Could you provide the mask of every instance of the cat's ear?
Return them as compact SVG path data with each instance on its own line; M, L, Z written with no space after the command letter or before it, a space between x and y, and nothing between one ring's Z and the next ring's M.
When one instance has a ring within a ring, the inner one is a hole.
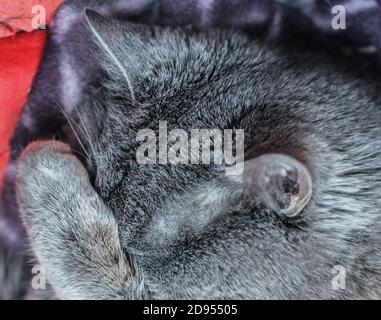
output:
M90 9L85 9L84 14L84 19L93 40L98 50L98 54L102 66L114 79L124 81L130 91L134 99L134 81L136 76L144 67L144 59L141 58L144 47L151 32L148 26L139 25L127 22L122 22L116 19L108 18Z
M294 158L284 154L270 153L265 154L244 162L244 169L241 175L232 177L233 179L242 183L247 190L251 194L275 212L284 217L295 217L302 211L311 199L313 186L310 172L304 164Z

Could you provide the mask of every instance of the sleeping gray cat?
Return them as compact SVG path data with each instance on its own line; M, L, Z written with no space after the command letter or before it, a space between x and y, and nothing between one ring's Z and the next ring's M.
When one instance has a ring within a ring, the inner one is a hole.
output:
M211 30L200 33L187 29L151 27L107 19L87 10L85 21L92 38L99 65L97 80L88 85L75 110L68 113L72 130L67 144L55 141L32 143L21 155L18 170L18 198L24 222L37 258L46 270L49 282L58 298L121 299L142 298L165 299L203 299L254 298L258 299L327 298L381 298L381 108L380 87L374 77L367 78L332 60L289 49L269 49L259 41L231 31ZM169 129L244 129L245 155L244 170L238 178L227 176L222 165L179 165L141 164L135 160L139 143L136 139L139 130L147 128L158 131L159 121L167 121ZM345 290L333 287L333 266L345 267ZM312 191L312 198L298 205L291 215L281 214L281 207L291 207L291 197L301 198Z

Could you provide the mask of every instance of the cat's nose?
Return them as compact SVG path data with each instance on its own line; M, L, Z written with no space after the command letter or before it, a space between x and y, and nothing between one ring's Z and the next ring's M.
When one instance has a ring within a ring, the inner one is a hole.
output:
M309 202L312 195L313 185L310 173L304 164L294 158L284 154L268 153L244 162L244 169L243 173L240 177L236 177L247 189L250 193L261 201L268 207L280 215L288 217L295 217L302 211Z

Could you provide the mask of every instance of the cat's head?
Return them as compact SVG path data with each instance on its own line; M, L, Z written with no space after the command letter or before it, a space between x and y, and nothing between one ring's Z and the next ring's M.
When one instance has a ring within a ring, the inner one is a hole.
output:
M138 289L155 298L286 298L373 294L379 286L376 276L363 283L365 269L379 272L375 258L366 256L375 244L372 238L380 224L379 209L381 142L381 114L376 86L322 59L293 51L268 49L262 44L237 33L215 30L203 32L144 26L108 19L88 11L85 18L90 33L89 38L96 57L94 65L98 70L98 79L87 88L71 117L71 145L87 170L74 169L82 165L70 155L71 166L57 160L57 148L36 147L22 157L21 164L32 157L35 165L43 163L53 171L66 172L51 179L48 190L40 190L45 181L19 183L32 194L45 198L33 206L33 211L47 201L44 194L49 193L50 201L58 194L71 204L56 203L56 209L76 207L80 216L82 207L71 202L103 203L88 207L101 209L96 217L107 211L107 219L115 219L118 231L111 231L119 260L136 273L119 280L117 287L135 277L140 280L128 290ZM69 239L81 243L91 243L93 252L103 252L102 243L74 229L87 222L75 223L67 214L64 223L77 235ZM332 284L334 267L339 265L351 272L347 291L338 292ZM106 254L100 254L86 267L99 275L114 267L96 269L99 257L111 258ZM62 186L56 189L65 175L76 196ZM41 167L35 179L47 179ZM24 196L20 207L28 207L29 198ZM20 179L33 167L18 171ZM73 252L73 262L85 259ZM53 278L53 286L66 287ZM358 257L365 260L356 265Z

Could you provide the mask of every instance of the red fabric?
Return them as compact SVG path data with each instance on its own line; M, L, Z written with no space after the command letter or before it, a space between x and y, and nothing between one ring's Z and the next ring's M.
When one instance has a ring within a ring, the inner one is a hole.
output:
M63 0L0 0L0 38L13 35L17 32L21 31L25 31L29 32L34 31L34 24L42 24L40 19L44 15L46 18L46 24L48 24L56 7Z
M8 160L8 144L17 120L19 114L24 104L38 66L45 42L46 35L46 31L41 30L35 31L32 27L32 21L33 17L32 8L36 4L44 6L48 23L54 10L62 0L1 0L0 3L0 186L1 188L3 173ZM21 30L29 32L18 32ZM17 34L12 36L16 32Z

